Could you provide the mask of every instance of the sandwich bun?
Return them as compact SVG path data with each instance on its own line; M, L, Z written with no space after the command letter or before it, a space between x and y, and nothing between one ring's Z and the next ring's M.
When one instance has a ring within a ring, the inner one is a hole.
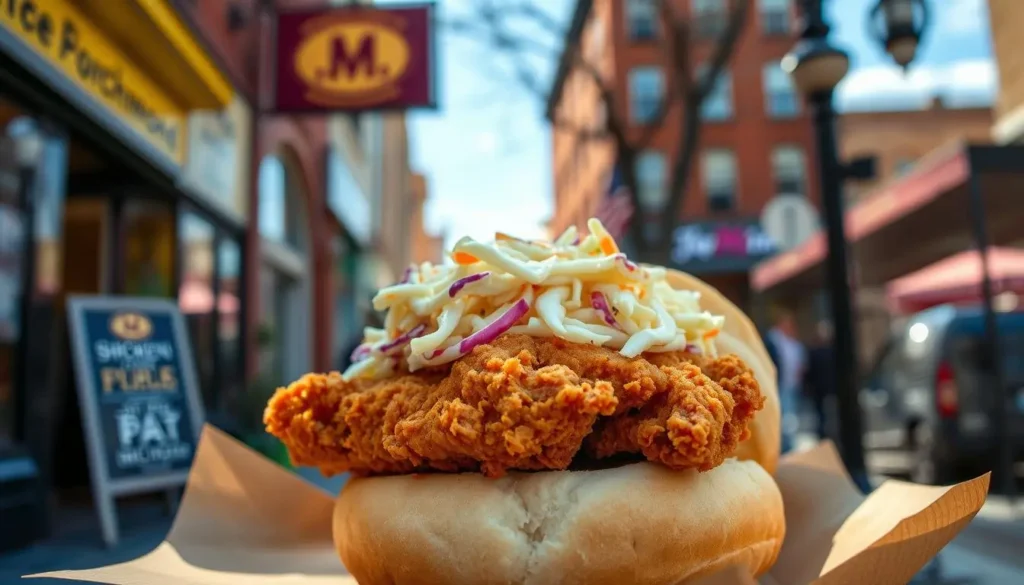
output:
M757 329L747 315L717 290L703 281L689 274L673 270L667 270L666 281L675 289L698 291L701 295L700 303L702 308L714 314L724 316L725 322L722 332L715 338L719 355L735 354L751 368L765 398L764 407L756 414L750 425L751 437L739 445L735 456L742 460L751 460L760 463L769 473L774 474L777 467L781 444L780 426L781 422L781 413L777 385L776 369Z
M733 459L707 472L675 471L647 462L593 471L514 472L497 480L473 473L412 475L350 479L337 499L333 519L334 544L348 571L363 585L617 584L669 585L704 576L734 564L747 567L752 575L761 575L774 564L784 539L785 525L781 495L772 477L758 463Z

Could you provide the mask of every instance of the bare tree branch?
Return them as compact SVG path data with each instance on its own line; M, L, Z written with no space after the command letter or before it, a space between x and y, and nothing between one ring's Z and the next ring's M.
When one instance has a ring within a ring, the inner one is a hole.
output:
M704 101L713 89L722 71L731 59L736 44L745 25L749 11L749 0L735 0L726 29L716 43L716 47L702 78L688 90L689 94L684 101L685 111L682 119L680 131L680 142L671 172L665 211L661 217L659 239L668 239L677 220L684 202L693 163L699 148L701 124L701 112ZM669 247L665 246L662 251L665 255L664 261L668 260Z
M679 219L691 171L700 143L702 107L731 58L749 12L750 0L734 0L727 26L716 42L711 58L699 79L693 78L690 24L685 16L673 9L670 0L654 0L662 26L660 43L666 86L651 121L640 127L630 122L628 104L618 105L616 89L624 80L611 78L602 71L600 64L588 61L585 40L579 40L575 46L555 49L540 38L548 34L557 46L566 36L566 25L540 7L540 0L475 0L471 17L451 21L452 30L477 38L511 61L517 83L543 103L549 92L538 71L530 65L529 58L549 59L555 63L563 51L571 51L570 72L584 75L593 85L606 113L604 122L589 127L557 110L551 114L553 131L568 133L576 138L573 148L584 148L591 140L611 140L616 151L618 168L631 195L636 212L630 226L629 238L642 260L667 261L668 240L675 222ZM677 106L682 109L677 145L668 177L666 203L654 238L645 237L646 217L639 199L641 193L636 166L638 157L664 127L669 115ZM524 34L516 24L528 24L540 30L540 34ZM556 169L556 181L566 169ZM575 153L565 164L574 165Z

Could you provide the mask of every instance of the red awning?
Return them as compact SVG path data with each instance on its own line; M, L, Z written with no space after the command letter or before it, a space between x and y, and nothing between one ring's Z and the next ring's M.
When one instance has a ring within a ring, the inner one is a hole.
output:
M846 213L846 230L848 241L855 243L903 217L908 216L952 189L965 183L971 174L967 150L961 143L953 147L942 149L920 160L909 174L884 186L851 208ZM757 291L764 291L808 271L824 261L827 254L826 238L823 230L819 230L815 235L799 246L763 262L754 269L751 276L751 287Z
M939 304L978 301L981 297L982 270L979 253L975 251L965 251L891 282L885 287L890 306L902 312L914 312ZM1024 293L1024 250L1004 248L989 248L989 271L994 293L1013 292L1020 294Z

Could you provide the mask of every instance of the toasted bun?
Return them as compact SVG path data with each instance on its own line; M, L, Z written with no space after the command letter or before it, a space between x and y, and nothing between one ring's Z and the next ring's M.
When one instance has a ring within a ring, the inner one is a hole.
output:
M500 479L489 479L478 474L402 476L351 479L336 502L333 522L335 545L346 567L361 585L616 584L668 585L712 573L731 564L744 565L757 576L772 566L782 545L785 529L782 499L774 480L757 463L732 460L708 472L674 471L648 462L595 471L554 471L512 474Z
M776 370L758 331L746 314L713 287L691 275L669 269L666 278L669 284L675 288L700 291L702 307L712 313L724 316L725 324L722 332L716 339L719 354L736 354L751 367L766 399L763 409L758 412L750 426L752 436L738 446L737 455L740 459L757 461L770 473L774 474L779 458L781 438L780 430L781 414L777 386Z

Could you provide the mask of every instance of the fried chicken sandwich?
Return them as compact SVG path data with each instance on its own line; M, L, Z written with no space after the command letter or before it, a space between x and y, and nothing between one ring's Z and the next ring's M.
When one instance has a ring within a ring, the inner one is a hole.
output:
M499 233L492 244L464 238L453 247L450 264L411 266L400 282L378 292L373 307L387 313L383 329L368 329L346 373L309 374L273 395L265 412L266 429L285 444L295 465L317 466L325 475L353 474L338 498L334 519L335 541L343 563L362 585L601 583L676 584L739 563L758 576L774 563L785 533L781 496L771 476L778 457L779 412L772 365L750 321L714 289L685 274L630 262L598 221L591 219L585 237L572 228L553 242L526 241Z

